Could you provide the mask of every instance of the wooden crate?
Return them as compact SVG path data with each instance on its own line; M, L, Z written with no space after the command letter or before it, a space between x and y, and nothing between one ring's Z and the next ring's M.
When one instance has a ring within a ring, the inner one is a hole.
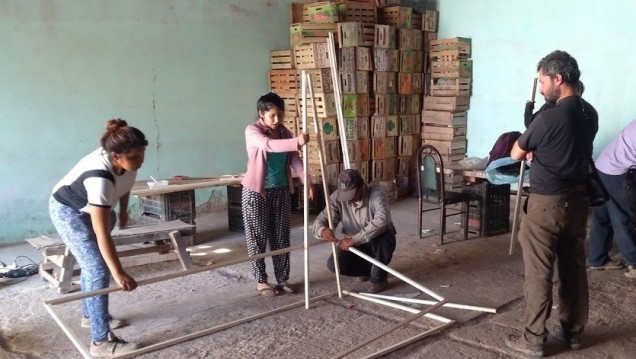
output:
M327 42L320 42L311 44L299 45L294 47L294 51L296 67L298 69L330 68L330 64L328 50Z
M418 120L416 115L399 115L398 120L399 123L398 127L399 131L399 136L411 136L420 132L415 128L420 126L419 120Z
M286 128L290 130L290 131L294 136L298 136L299 132L298 131L298 119L295 117L289 116L285 116L283 119L282 123Z
M422 25L423 20L423 16L422 14L417 12L414 10L412 14L412 29L423 29L423 23Z
M342 71L356 71L356 47L346 47L340 49L339 54L339 59L338 68Z
M454 140L448 141L434 140L424 139L422 143L427 144L434 146L441 154L448 155L462 155L466 153L467 141L465 140Z
M356 87L356 93L361 94L369 94L371 89L371 83L370 85L371 77L371 72L367 71L355 71Z
M356 94L356 71L346 71L342 70L344 71L340 71L340 75L341 93L344 94Z
M387 137L386 133L387 131L386 130L387 116L377 116L377 115L371 117L371 137L374 138L383 138Z
M411 7L399 6L391 6L380 9L380 21L384 24L392 25L398 28L405 28L409 29L412 28L412 15L413 11Z
M297 92L278 92L277 94L283 99L285 108L284 111L285 117L297 117L299 112L297 99L298 101Z
M290 38L292 47L297 45L308 44L319 42L326 42L330 32L337 33L337 24L326 23L324 24L300 23L295 23L290 26Z
M356 117L352 118L344 118L346 134L346 140L353 140L364 139L369 138L370 134L369 127L370 120L369 117Z
M356 47L355 50L355 63L356 65L355 70L364 71L373 71L373 64L371 54L371 49L367 47Z
M289 4L289 14L290 24L300 23L304 22L303 14L303 10L305 3L301 2L293 2Z
M342 163L332 163L334 164L325 165L325 175L327 184L331 186L337 186L338 182L338 176L342 169ZM322 173L320 164L312 163L308 165L308 174L311 179L313 183L323 183L322 177Z
M416 57L420 56L421 51L400 51L400 60L399 71L403 73L413 73L417 71L415 71L416 65Z
M369 116L369 94L342 94L343 100L343 111L344 117L360 117Z
M414 94L410 96L408 114L417 115L419 116L421 114L422 106L422 95L418 94Z
M298 87L298 91L296 92L301 92L302 88L302 73L304 70L306 74L310 75L313 89L315 93L333 93L333 81L331 75L331 70L328 68L321 68L319 69L312 69L296 70L296 80Z
M409 156L413 155L419 146L419 142L420 140L419 136L405 135L407 136L398 136L398 156Z
M338 0L337 5L338 14L340 21L355 21L370 24L375 24L377 21L377 9L374 2L369 3L357 1Z
M315 98L317 117L332 117L336 116L336 109L335 98L333 93L314 93L314 100ZM309 117L313 116L313 107L310 98L309 91L306 95L307 109L307 116ZM301 115L303 110L302 98L302 94L298 94L298 110Z
M463 112L469 109L469 97L465 96L459 97L442 97L426 96L424 99L424 108L427 110L441 111L456 112Z
M454 113L450 112L435 111L423 110L422 115L422 123L425 125L433 124L447 126L467 126L467 112Z
M410 104L410 103L412 96L408 95L400 95L398 98L398 106L397 110L399 115L409 114L411 105Z
M375 115L398 115L398 94L375 94Z
M470 96L471 88L471 79L432 79L431 82L430 94L433 96L447 96L451 97L460 96Z
M355 47L364 46L364 41L362 23L358 22L344 22L338 24L338 33L337 33L339 45L342 48L351 47Z
M396 175L399 176L408 176L409 174L409 170L411 158L411 156L399 156L397 157L396 170Z
M393 94L397 93L397 74L394 72L384 72L376 71L373 73L374 77L374 93L379 94Z
M413 78L412 73L404 73L400 72L399 74L398 72L398 94L412 94L413 92Z
M358 171L364 182L366 183L370 181L369 166L369 161L367 160L368 161L352 162L350 164L350 168Z
M457 164L466 157L465 154L461 154L457 155L441 155L442 160L445 165L452 164Z
M388 158L381 160L372 160L371 165L372 169L371 178L372 181L390 181L394 180L396 175L397 169L397 158Z
M325 1L317 2L304 4L303 9L303 22L308 23L337 23L339 20L338 11L335 2Z
M353 71L357 70L362 71L372 71L373 68L372 63L371 53L371 49L366 47L348 47L340 49L340 58L339 66L340 70L347 71Z
M426 95L430 95L431 79L431 74L429 73L424 73L423 87L423 94Z
M340 142L339 140L327 141L323 140L323 146L322 144L323 154L323 158L324 164L331 164L338 163L342 161L341 155ZM320 164L319 149L317 140L310 140L307 146L307 162L309 163Z
M420 134L422 130L422 126L421 115L419 114L415 115L412 116L414 116L414 120L416 124L416 125L414 128L414 134L420 135L418 134Z
M443 141L460 140L466 140L466 126L444 126L427 124L423 126L421 134L421 138L429 140L439 140Z
M399 57L399 51L394 49L375 48L373 51L374 53L374 67L375 71L390 71L397 72L400 66Z
M412 90L413 94L422 94L424 90L424 77L422 73L413 73L412 76Z
M270 89L276 93L281 92L297 92L300 87L297 81L296 76L296 70L272 70L268 72L269 82Z
M294 54L292 49L286 49L284 50L274 50L270 52L270 66L272 70L278 70L291 69L295 68L295 63Z
M388 137L384 138L372 138L372 145L371 160L381 160L389 158L394 158L397 154L396 137Z
M472 60L458 60L454 61L435 61L431 62L431 78L449 78L453 79L458 78L472 78Z
M432 10L426 10L424 14L423 20L422 23L422 30L429 32L437 32L438 24L438 15L439 15L438 11Z
M413 37L413 33L411 29L397 29L397 48L401 51L408 51L413 50L414 45L413 42L414 41Z
M367 47L373 47L375 42L375 26L376 25L372 24L363 23L363 30L364 46Z
M412 29L412 41L413 45L412 50L417 51L422 51L423 49L423 31L418 29Z
M337 122L338 122L336 117L329 117L325 118L317 118L317 121L319 128L321 131L323 141L331 141L339 139L339 134ZM302 124L302 120L298 121L298 127L299 131L303 131L309 133L311 138L316 139L317 135L313 118L309 116L307 118L307 124L308 130L304 130Z
M382 25L376 24L374 28L375 33L374 38L374 47L384 49L395 49L397 44L396 37L396 28L389 25Z
M424 46L423 50L428 53L429 53L431 48L430 43L433 40L437 40L438 36L437 32L429 32L425 31L423 34L423 46Z
M354 162L369 161L371 157L370 150L371 148L370 143L371 143L369 139L361 139L357 140L347 140L347 147L349 155L350 162Z
M430 41L430 50L429 57L438 61L453 61L470 58L471 52L471 39L458 37L454 38L433 40Z

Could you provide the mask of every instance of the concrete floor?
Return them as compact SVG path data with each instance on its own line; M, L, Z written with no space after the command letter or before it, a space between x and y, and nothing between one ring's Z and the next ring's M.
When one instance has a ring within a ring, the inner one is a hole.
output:
M518 358L505 347L503 335L520 328L523 314L523 266L519 246L514 256L508 256L509 234L452 242L438 247L436 236L420 240L417 235L417 200L408 198L392 205L392 215L398 231L398 245L391 267L447 298L450 302L497 308L499 313L493 314L448 308L438 309L435 313L457 321L455 325L389 354L386 358ZM335 297L314 302L308 310L301 306L143 355L138 358L331 358L377 334L412 314L351 297ZM130 321L132 325L115 331L124 338L146 346L303 301L303 293L266 298L257 295L248 262L144 286L130 293L115 292L110 297L111 312ZM80 354L41 304L46 300L61 297L36 275L20 283L0 286L0 358L15 359L30 358L81 358ZM551 339L546 346L546 356L557 358L636 358L636 340L635 281L625 277L621 271L589 272L591 309L589 323L584 336L584 349L570 352ZM215 264L245 255L244 237L240 234L228 232L226 212L198 216L198 240L206 243L192 248L195 263L203 265ZM321 245L310 248L310 293L311 297L336 292L335 277L324 267L331 246ZM346 358L362 358L439 325L435 320L422 318L350 354ZM180 271L177 260L128 268L130 274L139 280ZM89 332L79 326L80 302L72 302L58 307L63 319L85 344L89 344ZM18 255L26 255L40 261L42 256L27 243L0 247L0 261L11 262ZM390 288L384 294L431 299L427 295L390 275ZM292 283L303 285L303 251L294 251L292 255ZM292 233L292 245L302 243L302 215L295 215ZM343 276L342 289L364 291L368 285ZM430 213L425 228L437 229L437 217ZM458 217L451 218L449 231L457 230ZM211 251L223 248L229 253L218 254ZM267 259L268 271L273 277L271 261Z

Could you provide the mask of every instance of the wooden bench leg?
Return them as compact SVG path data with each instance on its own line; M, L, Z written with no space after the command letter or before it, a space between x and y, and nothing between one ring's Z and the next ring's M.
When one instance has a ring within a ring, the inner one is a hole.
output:
M182 266L185 271L193 267L192 263L191 258L189 254L186 250L185 242L179 231L175 230L169 233L169 236L177 254Z

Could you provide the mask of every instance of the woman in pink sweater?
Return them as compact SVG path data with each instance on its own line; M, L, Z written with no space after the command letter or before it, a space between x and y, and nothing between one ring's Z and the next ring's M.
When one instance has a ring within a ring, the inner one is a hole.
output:
M242 211L249 256L265 253L267 242L272 251L290 247L291 194L294 189L291 170L302 179L304 171L302 162L299 157L298 150L309 141L309 135L304 133L296 137L285 127L281 125L284 113L284 101L277 94L270 92L257 100L258 120L247 126L245 131L246 145L248 157L247 170L242 185ZM264 258L251 261L252 270L257 282L257 290L264 296L275 296L279 290L288 293L294 293L295 289L288 283L290 268L289 253L272 256L277 284L274 288L268 283ZM313 189L309 183L309 199L313 199Z

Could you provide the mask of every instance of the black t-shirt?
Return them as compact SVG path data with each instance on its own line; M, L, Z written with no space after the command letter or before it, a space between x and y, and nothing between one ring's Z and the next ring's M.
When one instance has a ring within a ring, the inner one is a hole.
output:
M534 158L531 166L530 183L532 192L545 195L554 195L569 192L574 186L585 183L586 168L593 149L593 141L598 129L598 116L596 110L588 103L578 96L571 96L560 100L554 108L543 111L533 120L528 128L518 140L519 147L525 151L534 151Z

